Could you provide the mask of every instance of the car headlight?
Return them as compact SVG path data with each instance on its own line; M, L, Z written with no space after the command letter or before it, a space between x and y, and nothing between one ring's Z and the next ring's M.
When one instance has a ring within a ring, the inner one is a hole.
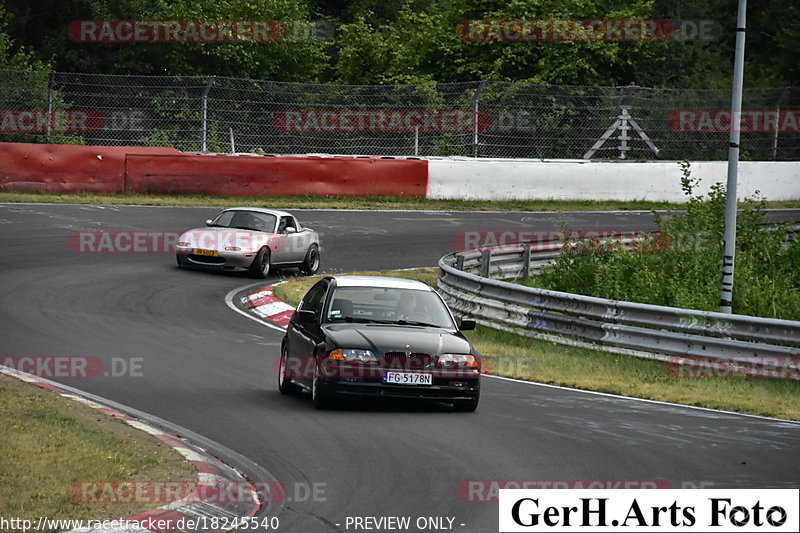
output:
M236 246L225 246L224 250L227 251L240 251L241 249L240 247Z
M328 353L327 358L335 360L339 360L351 362L360 362L364 363L371 362L377 362L377 359L371 350L343 348L337 348Z
M186 241L178 241L177 243L177 247L183 247L181 248L190 247L191 245L191 243Z
M474 355L468 354L443 354L438 356L437 361L437 365L442 368L478 368L479 364Z

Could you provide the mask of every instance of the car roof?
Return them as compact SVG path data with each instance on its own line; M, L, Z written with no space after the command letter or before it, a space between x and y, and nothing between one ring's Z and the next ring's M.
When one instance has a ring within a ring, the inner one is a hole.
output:
M331 279L335 280L338 287L363 287L390 288L409 289L431 291L432 289L426 284L420 281L408 279L383 276L372 276L346 275L344 276L331 276Z
M234 207L225 209L222 211L252 211L272 215L280 217L281 216L295 216L285 211L269 209L265 208L255 207Z

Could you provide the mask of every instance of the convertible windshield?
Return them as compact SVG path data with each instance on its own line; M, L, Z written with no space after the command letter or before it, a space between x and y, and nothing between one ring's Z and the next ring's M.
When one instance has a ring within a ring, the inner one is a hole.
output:
M384 323L406 325L431 326L445 328L456 328L446 307L436 293L426 290L399 288L369 287L336 287L326 317L327 321L359 322L368 323Z
M261 231L270 232L274 232L277 220L274 215L253 211L232 210L230 211L224 211L213 220L212 226Z

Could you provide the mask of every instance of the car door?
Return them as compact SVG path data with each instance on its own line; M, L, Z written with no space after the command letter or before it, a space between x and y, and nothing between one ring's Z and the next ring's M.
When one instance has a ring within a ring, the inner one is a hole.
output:
M312 229L303 227L295 218L294 220L297 231L298 262L301 262L305 260L309 247L315 242L315 233Z
M280 262L285 263L299 263L304 260L309 244L309 232L301 230L294 216L287 215L282 217L279 226L282 236L284 244Z
M310 311L315 313L316 319L312 322L305 322L300 320L300 313L295 312L287 327L287 352L289 356L287 363L287 369L298 369L290 376L296 381L310 386L314 362L313 358L315 347L324 341L324 335L321 328L322 311L330 281L324 279L313 286L308 292L298 306L298 311Z

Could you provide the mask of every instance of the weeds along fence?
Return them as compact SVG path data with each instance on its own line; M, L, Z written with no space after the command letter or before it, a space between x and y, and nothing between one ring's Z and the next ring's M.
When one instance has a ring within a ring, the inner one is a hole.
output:
M444 298L457 314L474 318L481 325L565 344L603 349L695 368L706 367L715 372L732 371L759 376L800 379L800 322L693 310L606 299L522 286L505 280L523 277L538 271L560 253L564 244L556 241L534 245L518 245L451 253L439 260L438 286ZM621 244L635 243L640 237L620 235Z
M0 71L0 141L15 142L169 146L185 151L287 154L308 153L526 158L659 159L725 160L727 153L730 95L728 90L661 89L630 86L561 86L489 81L403 85L345 85L277 82L212 76L132 76L26 71ZM800 160L800 88L746 89L743 97L742 160Z

